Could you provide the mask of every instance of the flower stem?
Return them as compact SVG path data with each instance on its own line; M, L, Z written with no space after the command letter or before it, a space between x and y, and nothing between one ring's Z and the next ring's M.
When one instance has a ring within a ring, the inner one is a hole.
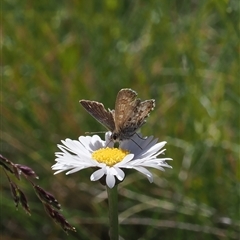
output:
M112 240L116 240L120 239L118 237L118 198L117 185L115 185L112 189L108 187L107 188L108 197L109 211L109 224L110 230L109 228L110 235L110 239Z

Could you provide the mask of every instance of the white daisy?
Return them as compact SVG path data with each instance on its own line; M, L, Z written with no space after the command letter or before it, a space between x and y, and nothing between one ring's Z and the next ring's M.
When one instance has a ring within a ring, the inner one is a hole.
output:
M164 171L164 167L172 168L164 161L173 159L169 158L157 158L157 156L164 153L166 149L162 149L166 143L165 141L157 143L158 139L153 139L153 136L142 139L140 134L135 134L133 138L124 141L120 143L119 148L114 148L113 142L110 142L110 138L111 132L107 132L105 135L105 141L101 139L98 135L88 136L80 136L78 140L72 140L70 139L62 140L62 145L58 144L58 148L62 151L55 153L57 163L52 166L52 170L57 170L55 174L59 173L63 171L69 171L65 174L70 174L86 168L93 167L99 168L90 176L91 181L96 181L101 179L105 174L106 178L106 183L109 188L113 188L116 182L116 178L120 181L124 180L125 174L122 169L135 169L145 175L151 183L153 180L153 176L151 172L146 169L146 167L152 167Z

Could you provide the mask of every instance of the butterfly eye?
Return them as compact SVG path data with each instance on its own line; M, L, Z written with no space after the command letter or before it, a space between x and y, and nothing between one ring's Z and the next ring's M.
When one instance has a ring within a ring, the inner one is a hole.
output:
M111 137L114 141L118 139L118 134L117 133L113 133Z

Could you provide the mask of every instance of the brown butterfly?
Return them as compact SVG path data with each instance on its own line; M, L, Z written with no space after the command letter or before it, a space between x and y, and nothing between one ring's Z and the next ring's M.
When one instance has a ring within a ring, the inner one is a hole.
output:
M149 116L150 111L154 109L155 105L155 100L153 99L142 101L137 97L137 93L131 89L124 88L126 89L122 89L118 92L115 104L115 110L106 110L103 104L95 101L85 100L80 100L81 105L85 108L85 110L110 131L112 131L111 140L117 141L121 141L126 139L130 139L136 132L146 121L145 119Z

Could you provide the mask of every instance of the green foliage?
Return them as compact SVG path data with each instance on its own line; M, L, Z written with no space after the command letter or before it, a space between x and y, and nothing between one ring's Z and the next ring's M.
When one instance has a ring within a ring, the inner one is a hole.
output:
M236 239L240 224L239 213L239 112L240 95L239 72L239 4L237 0L172 1L144 0L134 1L127 0L119 1L110 0L94 1L48 1L6 0L2 5L3 36L2 40L3 70L1 108L1 146L2 154L13 162L31 166L40 177L39 184L56 196L64 209L63 213L70 223L77 228L77 233L72 233L67 237L64 232L47 217L41 205L28 185L21 181L22 187L27 193L32 216L27 216L22 209L15 211L6 180L1 183L1 234L4 239L107 239L108 230L107 205L103 187L98 183L90 182L89 177L92 171L86 170L67 176L61 174L54 176L51 167L54 163L54 155L61 140L67 138L76 139L87 131L100 131L104 128L83 110L79 103L79 99L89 99L103 102L106 107L113 108L117 92L122 88L127 87L137 91L141 99L156 98L156 107L142 131L145 135L152 135L168 142L166 156L174 159L171 163L174 169L168 169L164 172L155 171L154 185L150 183L138 173L131 171L119 188L119 213L123 221L120 227L120 234L125 239Z

